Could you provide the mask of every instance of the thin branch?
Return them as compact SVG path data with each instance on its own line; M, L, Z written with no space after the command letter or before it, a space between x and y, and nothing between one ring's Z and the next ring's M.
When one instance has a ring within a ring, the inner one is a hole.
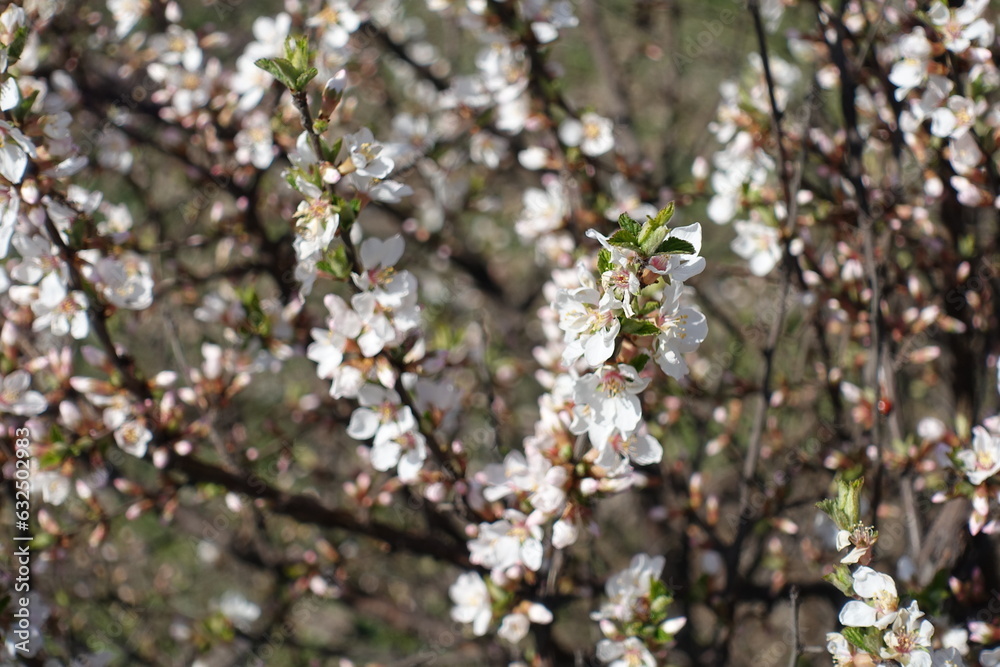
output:
M882 293L875 256L874 221L871 212L869 194L863 176L862 156L864 148L857 121L856 97L857 83L854 70L846 53L847 30L843 23L843 16L847 3L841 3L838 16L826 14L836 28L836 39L828 43L832 60L839 72L841 83L840 105L848 144L847 159L847 176L853 188L858 207L858 220L862 235L864 269L870 288L869 326L870 350L865 370L865 385L874 391L873 405L878 406L882 399L879 372L883 352L881 340L882 316L881 309ZM873 525L877 527L879 506L882 500L885 470L883 459L884 444L881 429L881 418L877 409L872 419L871 438L877 449L877 456L872 505ZM818 11L824 13L823 9L819 6Z
M763 354L764 358L764 369L761 384L761 397L755 411L740 482L739 521L736 535L727 553L727 587L731 592L736 583L741 548L752 523L750 503L751 487L755 477L766 419L773 392L772 385L775 353L779 339L783 330L791 284L791 279L796 261L789 248L793 238L797 215L797 201L794 195L801 181L802 160L798 161L793 183L789 182L783 130L781 124L782 115L777 105L774 81L771 72L765 35L758 2L752 1L749 6L757 35L771 106L772 121L779 152L779 174L786 204L787 219L783 235L782 267L777 318L772 324Z
M789 663L789 667L796 667L798 659L802 652L800 643L799 630L799 611L798 607L799 591L798 586L792 586L789 596L791 619L791 629L792 647Z
M382 541L392 548L430 556L466 568L472 568L464 546L442 540L440 536L424 535L396 528L377 521L362 521L350 512L340 509L329 508L316 498L310 495L285 492L269 484L255 474L237 474L189 456L181 456L171 452L166 468L183 473L193 482L223 485L228 490L269 501L272 511L304 523L330 528L346 530Z
M87 313L91 331L95 334L115 368L120 372L122 382L127 389L142 401L152 400L152 394L148 385L138 377L134 361L131 357L120 354L111 338L107 325L107 312L103 304L92 294L88 299ZM68 269L70 287L75 291L86 292L84 280L77 265L76 251L65 242L50 216L45 214L45 230L51 241L57 246ZM71 207L78 215L82 215L69 201L60 198L60 203Z

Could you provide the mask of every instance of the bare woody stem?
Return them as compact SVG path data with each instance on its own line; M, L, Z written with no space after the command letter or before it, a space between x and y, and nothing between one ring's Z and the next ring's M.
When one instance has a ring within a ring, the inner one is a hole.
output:
M148 401L153 399L149 386L138 377L134 361L130 357L120 354L115 346L108 329L106 312L102 304L95 298L88 298L88 307L87 312L91 330L94 332L112 363L119 372L124 386L141 401ZM77 264L76 251L65 242L50 216L45 215L45 230L51 241L57 246L68 269L70 288L77 291L85 292L85 284ZM61 203L71 206L70 202L60 198ZM82 215L77 210L77 216Z
M757 471L767 414L773 394L773 378L775 355L784 326L793 273L797 263L789 248L795 235L795 226L798 213L795 193L800 185L805 154L797 161L794 174L789 178L781 111L778 107L775 84L771 71L766 38L758 2L754 0L748 4L756 32L771 109L771 118L779 155L778 173L786 206L786 221L782 236L782 264L777 317L771 326L763 353L764 361L760 399L755 409L740 481L739 506L739 521L734 538L727 551L727 589L731 599L739 578L739 563L743 545L757 513L751 506L750 498Z
M871 292L869 310L869 353L865 370L865 385L874 392L871 437L877 451L876 469L873 487L872 520L876 528L878 523L878 511L882 500L885 470L883 459L884 441L881 431L881 418L877 408L882 400L879 372L882 362L883 347L881 337L882 321L881 304L882 298L880 276L875 256L874 223L868 190L863 175L862 154L864 148L857 122L856 91L858 86L854 70L846 52L847 30L843 23L843 15L847 3L841 3L838 15L826 14L836 28L836 39L828 43L832 60L839 72L841 83L840 106L843 115L848 146L847 157L847 177L854 189L858 208L858 220L862 235L864 268ZM818 5L818 11L824 13L824 9Z

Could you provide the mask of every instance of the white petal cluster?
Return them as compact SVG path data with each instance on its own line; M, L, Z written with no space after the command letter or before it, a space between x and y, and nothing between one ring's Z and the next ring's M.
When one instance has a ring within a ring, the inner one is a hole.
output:
M449 593L454 605L451 611L451 616L456 622L472 624L474 635L479 636L485 635L492 620L491 599L487 586L479 574L470 571L459 576L449 589Z
M765 117L771 113L769 89L765 80L762 62L758 54L753 53L748 57L749 65L742 81L729 80L720 84L720 100L716 120L708 126L721 146L712 158L713 171L710 180L714 195L708 204L708 217L718 224L726 224L733 220L744 207L744 188L758 191L775 178L775 162L761 143L746 127L747 106ZM799 70L782 59L772 55L769 59L774 85L774 94L780 108L785 107L791 91L801 76Z
M591 614L592 620L598 621L605 638L597 643L597 658L614 667L647 666L654 667L658 664L643 638L628 633L624 629L634 627L636 623L648 623L651 617L657 617L657 629L670 638L686 625L686 617L664 618L665 606L661 608L661 600L656 599L653 590L653 582L659 579L665 563L663 556L652 557L642 552L634 556L628 568L611 576L606 585L606 593L609 599L602 606L600 610Z
M538 571L542 564L544 549L542 542L543 532L540 526L528 516L517 510L509 509L504 512L502 520L491 523L480 523L478 537L468 543L471 562L491 569L491 579L500 584L521 578L521 568L531 571Z
M957 453L957 457L967 477L972 484L979 485L1000 471L1000 437L980 425L973 428L973 438L970 449L965 449Z
M854 594L861 599L848 601L840 612L839 619L844 626L859 628L876 628L881 641L877 656L860 647L852 645L842 633L832 632L827 634L827 649L836 665L879 664L879 660L891 660L895 664L923 667L952 664L964 664L959 653L955 662L956 653L950 650L932 651L933 626L928 620L921 620L924 615L915 600L905 607L901 607L894 579L865 566L858 566L852 573Z
M453 603L451 614L452 619L463 624L471 624L474 636L482 636L487 633L494 617L493 602L489 586L478 573L469 572L460 575L450 588L449 593ZM500 638L512 644L517 644L527 636L532 623L543 625L552 624L553 616L550 610L540 603L524 600L513 605L510 610L501 620L497 633Z
M31 375L26 370L16 370L4 377L0 375L0 412L22 416L33 416L41 413L47 408L47 402L45 398L40 392L29 389L31 382Z
M683 355L696 349L708 334L704 316L696 309L682 304L683 280L700 273L705 261L700 257L701 227L696 224L670 230L670 237L691 242L695 254L655 255L646 260L635 251L612 244L609 238L595 232L587 233L602 244L608 259L606 268L596 278L582 262L575 273L580 287L559 289L551 306L558 318L558 327L563 335L562 361L567 367L580 369L574 380L571 433L587 435L598 456L599 465L615 470L627 470L629 462L644 465L658 463L662 456L662 446L642 429L642 409L639 397L651 381L630 364L613 362L625 322L632 324L637 321L650 325L655 334L643 336L651 356L665 373L676 379L682 378L688 371ZM667 280L652 297L643 282L643 275L664 276ZM649 315L636 317L640 309ZM581 363L590 371L584 373Z

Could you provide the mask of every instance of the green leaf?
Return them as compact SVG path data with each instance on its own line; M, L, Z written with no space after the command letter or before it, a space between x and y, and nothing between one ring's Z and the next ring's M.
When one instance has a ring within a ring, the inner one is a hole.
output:
M649 355L643 353L638 355L628 362L630 366L631 365L635 368L637 372L642 372L644 369L650 358Z
M598 272L602 274L611 269L612 265L610 258L610 251L603 248L598 252L598 260L597 264Z
M40 91L36 90L24 98L22 98L11 112L14 118L18 124L23 124L25 121Z
M351 267L346 255L346 249L342 244L338 244L335 249L327 253L327 259L317 263L318 268L323 270L341 280L346 280L350 277L351 271Z
M647 321L643 321L627 318L622 321L621 330L624 334L639 336L657 335L662 332L654 323Z
M640 320L647 315L660 308L661 304L657 300L650 299L641 304L635 312L639 317Z
M822 578L834 586L844 594L850 597L854 597L853 584L853 578L849 566L842 564L838 564L832 573L827 574Z
M666 227L654 227L651 220L644 225L638 239L642 254L647 257L652 256L667 237L670 230Z
M49 442L61 445L65 445L65 439L61 430L55 423L50 428L48 436Z
M835 500L827 498L816 503L816 507L830 517L839 527L839 523L835 517L838 507Z
M840 632L849 643L870 653L877 656L884 644L881 635L881 631L876 628L863 628L847 627Z
M675 210L675 205L672 200L667 206L660 210L656 216L652 220L656 226L665 226L671 219Z
M623 230L627 231L637 238L641 229L641 225L626 213L622 213L618 220L619 227Z
M244 324L240 330L249 337L257 335L262 336L267 336L270 332L270 319L264 311L262 307L259 295L254 288L249 288L241 294L241 302L246 312L246 319Z
M307 36L301 36L294 38L290 36L286 38L285 45L286 56L291 65L300 73L306 72L311 66L312 56L312 52L309 46L309 42Z
M65 451L59 449L53 448L44 452L39 458L39 465L42 470L45 470L59 466L65 458Z
M296 80L296 90L304 90L310 81L317 76L318 72L317 68L309 68L309 69L301 73Z
M295 90L294 85L299 73L288 60L281 58L262 58L255 61L255 65L259 68L271 74L277 80L288 88Z
M287 84L291 89L301 72L297 67L286 59L280 58L274 58L272 60L282 73L284 80L288 82Z
M8 66L13 65L20 57L26 44L27 39L29 35L29 29L25 26L21 26L16 30L10 45L7 49L8 55Z
M860 496L864 481L863 477L849 481L839 476L836 481L837 487L837 498L820 501L816 506L827 514L841 530L852 530L860 521Z
M653 616L654 623L661 619L665 618L668 610L673 601L672 597L664 585L661 591L651 595L650 607L650 611Z
M635 235L627 230L621 229L613 234L607 241L611 245L629 248L634 250L638 250L638 242Z
M654 254L695 254L695 248L691 243L678 237L668 237L660 243L656 249Z
M341 150L343 142L343 137L340 137L333 145L333 146L326 149L326 160L334 164Z
M269 73L277 79L282 79L282 72L273 59L267 58L260 58L254 61L255 66Z

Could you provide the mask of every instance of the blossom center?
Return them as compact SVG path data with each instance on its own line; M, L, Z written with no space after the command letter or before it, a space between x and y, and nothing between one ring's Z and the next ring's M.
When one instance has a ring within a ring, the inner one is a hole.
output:
M617 395L625 389L626 381L623 375L617 370L612 370L605 373L602 378L601 386L605 393L612 397Z
M976 467L980 470L991 470L995 464L995 460L991 452L983 451L979 451L976 456Z
M71 296L67 296L56 306L56 310L60 313L66 315L71 315L82 310L78 303Z

